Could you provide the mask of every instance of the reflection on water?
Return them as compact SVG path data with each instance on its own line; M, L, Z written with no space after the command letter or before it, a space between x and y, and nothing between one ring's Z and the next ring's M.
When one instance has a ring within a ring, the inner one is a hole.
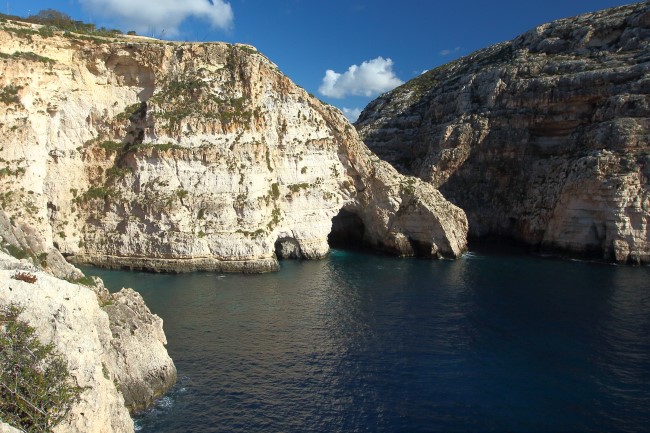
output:
M333 431L412 432L437 431L586 431L646 430L650 417L650 269L522 257L471 255L457 261L406 260L336 251L327 260L312 262L284 262L280 273L264 275L223 275L215 274L163 275L91 270L104 278L109 289L130 286L141 292L152 310L164 318L170 353L183 379L168 396L136 421L141 432L328 432Z

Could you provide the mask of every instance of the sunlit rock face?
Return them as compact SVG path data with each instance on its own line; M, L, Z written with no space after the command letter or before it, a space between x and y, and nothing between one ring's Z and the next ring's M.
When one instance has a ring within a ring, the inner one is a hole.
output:
M79 401L72 406L69 417L53 431L60 433L113 432L120 433L135 431L129 410L146 406L169 389L176 380L176 370L164 346L166 342L162 327L162 320L150 312L138 294L129 289L124 289L117 294L111 295L101 286L93 288L59 279L36 268L24 261L19 261L0 250L0 305L16 304L25 309L20 318L35 328L37 337L45 344L52 344L62 356L76 384L83 388ZM22 272L34 278L34 283L15 279L16 272Z
M341 113L297 87L257 50L247 45L174 43L136 37L105 39L38 32L40 28L0 22L0 74L5 97L0 104L0 156L8 168L0 178L3 192L0 204L16 224L33 226L47 243L72 261L104 266L174 272L198 270L261 272L278 269L277 257L314 259L326 256L333 218L344 209L361 217L364 225L363 243L396 254L455 258L465 251L467 224L463 211L445 200L432 185L400 174L370 152Z
M0 306L17 305L22 309L21 319L29 323L42 343L52 345L64 360L76 384L83 388L79 401L73 405L68 418L54 430L58 433L89 432L131 432L134 428L129 413L149 406L176 382L176 367L167 352L162 319L150 311L139 294L131 289L126 289L110 294L99 278L84 278L83 273L65 261L55 249L42 253L40 247L45 243L30 226L16 227L0 208ZM6 425L0 425L0 431L12 432Z
M538 248L560 249L575 254L592 254L610 261L640 263L650 262L649 208L648 179L650 172L650 6L645 2L556 21L536 28L512 40L479 51L428 72L370 103L355 125L366 144L382 158L392 163L400 171L426 180L467 213L471 237L497 236L511 238Z

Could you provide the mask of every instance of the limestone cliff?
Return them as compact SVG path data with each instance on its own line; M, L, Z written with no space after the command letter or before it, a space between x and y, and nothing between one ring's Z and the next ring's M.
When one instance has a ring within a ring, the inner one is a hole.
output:
M59 278L69 280L76 280L84 277L83 273L65 260L58 250L47 244L41 237L37 235L35 230L28 225L14 226L0 206L0 249L5 251L15 258L21 259L35 267L42 269ZM0 267L8 268L11 264L0 259Z
M581 254L585 253L620 262L650 262L650 196L648 189L650 164L650 6L645 2L561 20L540 26L510 41L487 48L432 70L377 99L364 110L356 125L366 144L381 157L389 161L403 173L415 175L429 182L468 214L470 235L478 237L493 235L510 237L536 247L558 249Z
M366 243L395 254L458 257L465 249L467 226L465 214L426 183L401 175L371 154L339 111L321 102L291 82L254 47L221 43L174 43L134 37L99 38L69 34L13 22L0 23L0 156L2 163L0 204L17 223L35 226L46 242L74 261L107 266L169 271L213 270L255 272L277 269L277 257L320 258L327 254L332 221L341 213L355 217Z
M58 268L42 263L59 253L55 250L44 259L35 258L32 249L23 249L25 245L43 245L42 241L12 225L0 209L0 305L17 304L24 308L22 316L35 329L40 340L54 345L58 352L62 354L77 385L83 388L80 401L73 407L69 419L54 430L58 433L105 432L123 433L135 430L128 411L143 408L165 392L176 382L176 369L165 348L166 340L160 318L149 311L140 295L129 288L110 295L99 279L77 279L82 273L76 269L65 274L71 281L60 279L46 272ZM34 278L33 282L15 277L19 271ZM73 268L61 258L61 269ZM0 431L10 431L6 425L0 425Z

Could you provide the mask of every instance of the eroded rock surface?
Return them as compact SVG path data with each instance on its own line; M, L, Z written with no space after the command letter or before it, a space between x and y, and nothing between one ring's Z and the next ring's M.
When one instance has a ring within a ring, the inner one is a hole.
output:
M290 257L319 258L328 254L332 219L344 208L363 219L366 243L393 253L456 257L465 249L466 216L431 187L398 173L372 155L340 112L297 87L257 50L247 45L174 43L138 38L99 39L40 34L35 26L31 35L16 31L17 25L7 22L0 25L0 86L8 97L0 105L0 156L8 168L0 178L3 194L0 204L16 222L36 228L47 246L54 246L72 261L112 267L166 271L214 270L218 271L261 272L278 269L277 253Z
M163 323L161 318L151 313L140 294L129 288L125 288L118 292L110 295L106 289L99 289L104 311L108 314L112 338L110 344L112 355L109 360L108 369L114 373L127 407L132 412L146 408L175 384L177 378L175 366L170 360L165 347L167 341L163 329Z
M538 27L510 41L481 50L433 70L378 98L365 109L356 125L366 144L382 158L388 160L402 173L416 175L432 184L468 214L470 235L508 237L538 247L558 249L580 254L594 254L609 261L650 263L650 195L647 188L650 169L650 6L646 2L556 21Z
M133 424L123 398L113 381L110 373L107 369L108 363L107 348L110 344L111 338L108 315L101 310L94 292L88 288L61 280L40 271L30 271L38 280L32 284L11 278L15 271L0 270L0 303L5 305L11 303L19 304L24 308L23 319L36 329L39 339L45 343L52 342L56 348L66 359L69 370L79 386L88 388L81 394L81 401L73 407L69 419L57 428L56 432L126 432L133 431Z
M65 265L77 271L64 273L74 281L66 281L48 273L52 268L40 262L26 246L44 244L27 226L19 229L11 224L0 208L0 305L17 304L23 308L22 318L35 328L38 338L45 344L52 343L66 361L69 369L78 386L84 388L80 402L73 406L69 419L55 429L56 433L87 433L131 432L135 429L128 412L146 407L171 387L176 381L176 369L165 348L166 341L161 319L149 311L140 295L130 289L111 294L105 289L101 280L83 280L88 286L74 282L82 273L61 259ZM33 283L15 278L18 271L36 279Z
M10 255L20 260L19 262L13 261L2 261L0 258L0 267L7 268L11 266L21 267L27 269L32 267L36 268L40 268L59 278L76 280L83 277L83 273L75 267L67 262L56 248L46 243L36 232L33 228L27 225L14 225L4 211L0 207L0 248L4 249Z

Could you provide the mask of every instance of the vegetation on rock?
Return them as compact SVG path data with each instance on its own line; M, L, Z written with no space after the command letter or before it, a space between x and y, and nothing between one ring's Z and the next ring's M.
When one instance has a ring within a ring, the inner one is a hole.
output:
M42 63L51 64L55 63L55 60L37 54L32 52L26 52L16 51L11 55L4 53L0 53L0 59L24 59L30 61L40 62Z
M49 37L53 36L55 30L59 30L83 34L89 34L101 36L114 36L118 34L122 34L122 31L115 29L98 28L93 24L85 23L82 21L74 20L68 15L54 9L46 9L26 18L10 15L0 14L0 19L17 21L43 25L44 27L39 30L21 29L25 35L30 36L34 34L39 34L44 37Z
M18 93L21 88L20 86L8 85L1 89L0 90L0 102L7 105L16 104L20 104L20 98L18 97Z
M45 346L36 338L34 329L19 317L23 309L16 305L0 306L0 420L29 433L36 432L49 432L67 417L73 404L79 399L82 389L75 384L62 357L51 344Z

